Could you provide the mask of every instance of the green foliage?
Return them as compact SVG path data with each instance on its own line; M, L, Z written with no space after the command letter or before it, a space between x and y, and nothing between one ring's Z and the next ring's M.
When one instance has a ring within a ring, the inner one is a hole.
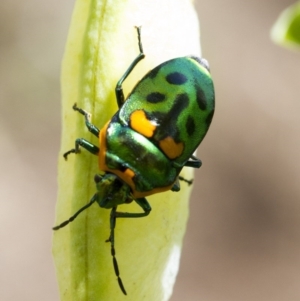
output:
M68 218L89 202L95 191L94 175L99 172L97 157L82 151L79 156L71 156L66 163L62 155L74 145L74 140L78 137L84 137L97 146L98 140L83 127L83 119L71 110L75 102L90 113L92 122L101 129L117 110L114 87L128 66L137 55L136 34L134 26L143 25L143 45L147 58L136 67L123 85L126 95L144 75L155 66L171 58L192 54L200 56L199 34L197 17L190 1L174 0L149 1L121 0L107 1L101 0L76 0L62 67L62 131L61 148L58 165L58 182L59 186L55 225ZM180 252L188 215L188 200L192 188L183 184L180 192L165 192L148 197L154 211L146 218L127 221L123 219L117 221L116 250L128 296L124 296L116 282L116 277L113 269L109 243L105 243L110 233L109 211L101 208L95 204L80 214L76 220L53 234L53 253L61 301L92 301L149 300L166 301L170 297L179 265ZM193 178L192 168L184 168L181 175L188 180ZM126 204L124 209L130 212L141 211L136 204Z
M300 2L297 2L284 10L280 15L273 27L271 31L271 37L275 43L277 43L282 46L289 48L296 49L300 49Z

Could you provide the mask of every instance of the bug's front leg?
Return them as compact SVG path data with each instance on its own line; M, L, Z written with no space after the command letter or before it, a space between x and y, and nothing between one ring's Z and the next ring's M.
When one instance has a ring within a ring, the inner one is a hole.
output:
M118 283L120 288L124 295L127 295L127 293L123 284L120 274L117 260L115 255L116 255L114 244L114 230L116 226L116 218L115 213L117 209L117 207L113 207L111 211L110 218L110 228L111 230L109 238L105 241L108 242L110 242L111 246L111 254L113 261L113 263L115 274L117 277Z
M66 220L60 224L52 228L54 230L58 230L64 227L74 220L78 215L89 207L98 200L98 193L96 193L92 198L88 204L87 204L81 208L72 216L67 220Z
M144 212L140 213L136 213L120 212L117 211L117 207L113 207L111 211L110 218L110 229L111 229L109 238L105 242L110 242L111 246L111 253L113 260L113 264L115 272L115 274L117 277L118 283L121 290L125 295L127 295L126 291L121 278L120 279L120 274L117 260L115 255L116 255L114 243L115 243L114 235L114 231L116 226L116 219L119 218L136 218L143 217L149 215L149 214L151 210L151 206L150 205L145 198L141 198L135 200L138 205L142 208Z

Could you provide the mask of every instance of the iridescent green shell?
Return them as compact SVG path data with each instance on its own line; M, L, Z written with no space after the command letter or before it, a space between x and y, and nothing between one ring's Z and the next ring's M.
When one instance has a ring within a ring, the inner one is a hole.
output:
M134 113L137 111L143 111L148 121L156 127L152 136L147 138L165 153L165 155L181 166L189 159L208 131L214 112L214 91L213 82L204 60L193 57L183 57L170 60L163 63L152 70L139 81L128 97L121 109L117 114L121 123L130 127L139 132L144 131L137 126L132 127ZM182 148L178 150L177 155L169 156L167 151L165 151L161 144L167 137L173 143L175 147L182 143Z

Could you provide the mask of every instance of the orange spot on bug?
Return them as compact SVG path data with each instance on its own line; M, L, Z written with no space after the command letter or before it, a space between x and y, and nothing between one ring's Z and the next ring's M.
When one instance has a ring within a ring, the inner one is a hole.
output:
M166 154L169 159L174 159L181 155L183 151L184 147L183 143L182 142L178 143L176 143L172 137L169 136L159 142L159 145L162 151Z
M148 120L146 115L144 111L142 110L137 110L133 112L130 117L130 124L132 129L144 136L148 138L152 137L156 128L156 125L154 124L149 120Z
M100 170L106 172L110 172L114 174L120 178L122 180L129 185L132 191L132 196L135 198L140 198L144 197L165 191L167 191L171 189L174 183L170 185L163 187L154 188L154 189L147 191L138 191L136 190L136 186L133 179L135 175L134 171L128 168L124 171L123 171L116 169L110 169L105 162L107 149L106 141L107 135L107 129L110 123L110 121L108 121L105 126L104 126L100 132L99 139L100 152L99 153L99 166Z

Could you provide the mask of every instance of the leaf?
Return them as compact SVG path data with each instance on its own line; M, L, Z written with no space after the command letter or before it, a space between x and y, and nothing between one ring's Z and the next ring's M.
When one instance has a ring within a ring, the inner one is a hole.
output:
M66 163L61 154L74 147L75 138L83 137L97 146L98 140L88 132L84 124L84 117L71 109L74 103L92 114L92 123L101 128L110 119L117 109L114 89L118 81L138 53L137 35L134 26L142 25L142 41L146 58L138 64L124 84L125 95L144 74L163 61L175 57L193 54L200 56L198 24L197 16L189 0L116 0L112 1L88 0L77 0L72 19L62 67L62 117L63 121L61 151L59 155L58 174L59 189L56 210L56 225L67 219L88 202L97 190L93 180L94 174L99 173L97 157L83 150L77 155L70 155ZM122 219L117 221L115 244L120 273L129 296L124 296L118 286L113 267L109 243L104 243L109 235L109 211L99 207L96 203L79 215L74 222L54 233L53 242L53 253L60 292L61 301L128 300L169 300L178 269L182 241L188 216L188 199L191 189L183 182L179 193L171 192L161 193L147 198L153 208L151 214L147 217L139 219ZM122 210L132 212L140 209L132 204L119 206ZM192 168L184 170L182 175L188 179L193 177Z
M273 27L271 31L271 37L275 43L288 48L295 49L299 49L300 45L300 2L297 2L284 10L280 15Z

